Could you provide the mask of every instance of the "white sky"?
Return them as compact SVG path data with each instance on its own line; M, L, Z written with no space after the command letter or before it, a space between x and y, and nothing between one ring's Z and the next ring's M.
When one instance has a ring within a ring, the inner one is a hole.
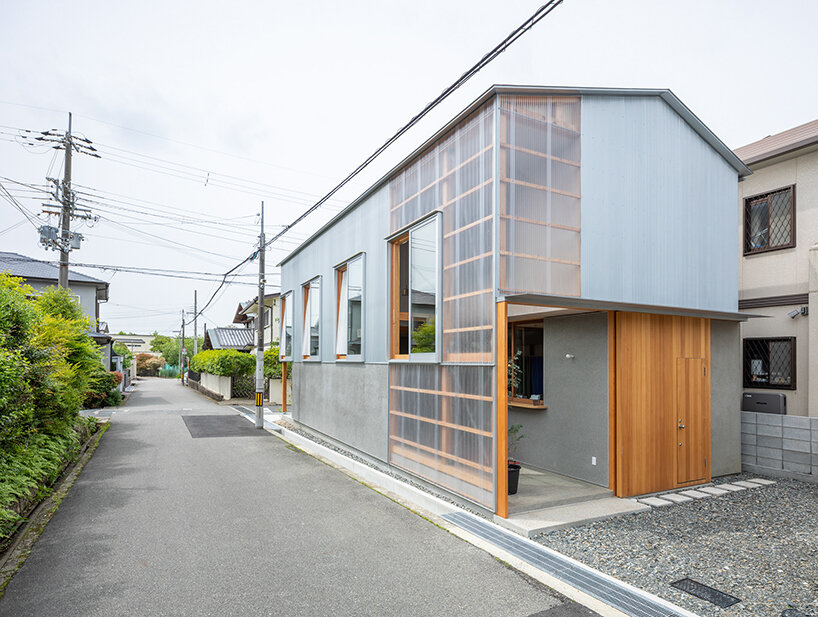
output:
M87 235L81 250L72 252L71 261L223 273L251 252L258 232L252 225L263 193L269 234L293 218L345 176L405 122L534 11L545 0L450 0L311 2L166 2L4 2L0 4L0 130L66 128L68 111L74 111L74 129L106 149L102 161L75 155L74 183L105 192L108 201L96 212L112 219L78 229ZM732 149L818 117L817 46L814 29L818 19L818 2L810 0L618 0L568 0L416 127L323 211L300 226L268 256L268 284L277 285L276 262L494 82L565 86L655 87L671 89ZM192 309L193 289L198 289L200 305L215 291L216 283L78 269L111 282L109 303L100 312L113 331L169 332L179 327L181 308ZM30 151L0 132L0 175L27 183L43 184L55 151ZM0 199L0 249L51 260L59 254L40 248L35 228L27 222L3 234L24 216ZM186 180L114 161L120 157L156 163L140 154L240 178L241 192L204 183L205 171ZM229 325L238 302L255 296L255 287L231 284L206 311L199 324ZM12 191L30 211L39 213L41 200L14 187ZM177 220L183 217L221 219L207 227ZM144 207L157 208L170 219L144 216ZM198 248L191 250L166 243L166 239ZM61 152L50 175L60 174ZM254 262L241 271L250 275L258 268Z

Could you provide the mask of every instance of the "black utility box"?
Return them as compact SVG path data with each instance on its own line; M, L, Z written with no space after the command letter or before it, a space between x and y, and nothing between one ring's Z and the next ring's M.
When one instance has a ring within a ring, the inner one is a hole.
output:
M787 414L786 403L786 395L781 393L748 392L743 392L741 411L759 412L777 414Z

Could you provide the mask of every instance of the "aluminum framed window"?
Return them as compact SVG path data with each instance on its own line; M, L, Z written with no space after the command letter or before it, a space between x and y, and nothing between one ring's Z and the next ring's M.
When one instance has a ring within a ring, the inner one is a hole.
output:
M743 343L743 384L745 388L784 389L789 390L796 390L796 337L777 337L775 338L744 338Z
M321 308L321 286L320 277L316 277L302 286L304 305L302 336L302 360L320 360Z
M280 361L292 361L293 353L292 349L293 345L293 294L291 290L281 296L281 326L279 342L279 357Z
M343 359L351 361L362 361L363 357L364 322L364 255L360 254L336 268L336 359Z
M787 187L763 194L749 197L744 200L744 255L766 252L795 247L795 185Z
M428 362L437 362L440 354L441 293L440 216L434 215L409 229L407 233L392 242L392 255L391 300L392 304L391 353L392 359Z

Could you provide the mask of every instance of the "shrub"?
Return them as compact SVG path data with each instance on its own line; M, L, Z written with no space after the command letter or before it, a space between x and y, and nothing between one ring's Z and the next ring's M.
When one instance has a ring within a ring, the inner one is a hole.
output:
M114 382L115 387L118 387L122 382L124 378L123 374L121 372L117 371L113 371L110 373L114 376L115 384Z
M253 372L256 360L255 356L235 350L208 350L197 353L190 361L190 368L197 372L202 372L222 376L236 376L249 374Z
M114 389L109 391L105 398L103 402L103 406L118 406L122 404L123 398L122 394L118 390Z
M279 358L279 347L275 345L264 351L264 374L265 378L282 379L282 365ZM288 377L291 377L292 369L292 363L290 363L287 368L287 373Z
M89 382L89 387L85 394L84 403L87 408L98 408L103 406L108 395L115 386L115 378L113 374L104 370L100 364L99 370L95 370Z

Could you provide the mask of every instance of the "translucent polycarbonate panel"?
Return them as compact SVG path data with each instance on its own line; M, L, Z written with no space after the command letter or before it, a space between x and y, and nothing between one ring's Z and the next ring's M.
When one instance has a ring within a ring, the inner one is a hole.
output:
M477 365L464 366L404 363L390 365L389 424L389 450L391 463L493 510L495 503L494 499L493 380L493 367Z
M499 132L499 165L500 169L499 240L500 277L498 288L501 293L537 293L574 296L580 296L580 212L581 190L580 161L580 98L572 96L523 96L503 95L498 98Z
M444 136L390 181L390 226L393 233L407 226L436 209L441 211L442 261L441 289L437 301L443 304L439 357L446 362L493 363L494 274L494 113L495 103L491 102L474 113Z
M363 332L362 311L363 289L363 259L360 257L348 263L346 272L347 278L347 348L346 353L351 356L360 355L362 351L362 336Z
M409 319L411 323L410 342L410 354L434 353L436 349L436 317L438 302L438 273L439 269L438 250L438 218L434 218L410 231L409 246L409 268L410 302Z

